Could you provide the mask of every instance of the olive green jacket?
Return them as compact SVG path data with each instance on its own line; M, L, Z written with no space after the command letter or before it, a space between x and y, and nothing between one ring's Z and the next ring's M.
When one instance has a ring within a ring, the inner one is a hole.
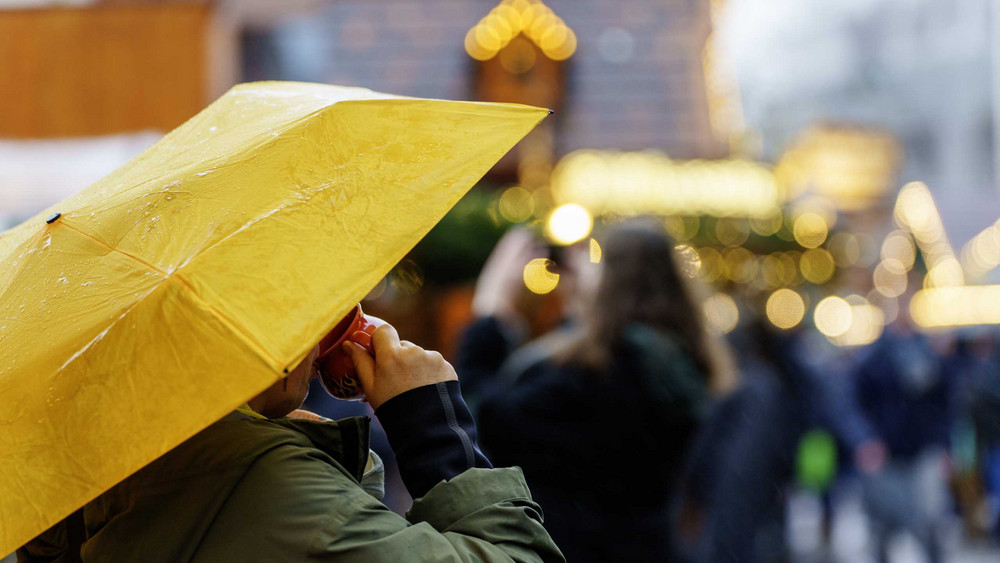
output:
M533 502L520 469L470 469L448 481L442 481L415 502L405 519L390 511L360 485L368 458L368 418L356 418L335 422L292 420L259 420L235 412L206 429L86 506L83 513L88 535L81 552L83 561L173 562L280 561L563 561L562 555L542 526L541 508Z

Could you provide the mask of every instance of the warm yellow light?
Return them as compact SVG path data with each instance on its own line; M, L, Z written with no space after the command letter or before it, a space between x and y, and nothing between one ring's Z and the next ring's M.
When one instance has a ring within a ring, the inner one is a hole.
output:
M766 304L766 314L768 318L776 327L787 330L796 326L800 323L804 316L805 312L805 303L798 293L789 289L779 289L770 295Z
M916 256L916 249L910 235L904 231L897 230L890 233L883 242L881 250L881 256L883 260L896 260L902 266L905 271L909 271L913 267Z
M735 302L729 295L722 293L717 293L705 300L703 307L708 329L716 334L724 334L730 332L737 326L739 319L739 313L738 308Z
M820 126L804 131L786 151L776 165L779 182L791 197L806 192L830 199L840 210L855 211L876 206L892 184L901 152L898 141L888 133L865 128Z
M512 27L509 21L494 12L489 15L484 23L496 34L499 39L499 45L504 46L520 31Z
M829 239L828 247L834 258L836 266L844 268L853 266L858 263L861 257L861 247L858 238L850 233L842 232L834 235Z
M715 248L709 247L704 247L698 250L701 265L700 269L700 273L703 279L710 282L717 280L725 275L725 265L722 256Z
M979 277L1000 265L1000 221L996 224L992 225L977 235L964 246L962 252L962 264L971 277Z
M851 306L846 300L835 296L830 296L820 301L814 311L814 322L818 330L827 337L835 337L844 334L851 326L853 319L853 314Z
M557 23L548 27L542 34L539 40L540 47L545 51L553 50L561 46L565 41L569 31L567 27L561 23Z
M825 197L819 196L811 196L799 200L795 202L792 208L792 216L796 218L806 213L813 213L821 217L827 225L828 229L836 225L838 218L838 212L837 208L831 200Z
M732 281L743 284L749 283L757 273L758 265L755 255L747 249L741 247L738 247L727 250L725 254L725 262L726 276Z
M920 327L931 328L995 324L1000 324L1000 285L988 285L927 289L917 292L911 301L910 312L913 319Z
M776 233L780 230L783 223L783 216L780 210L772 214L764 217L753 217L749 219L749 226L753 231L762 236L770 236Z
M533 20L529 27L526 28L526 32L536 44L540 43L543 34L550 28L558 24L557 17L553 14L551 10L544 6L536 7L533 13Z
M774 255L780 262L782 266L779 272L780 280L782 284L787 285L795 284L798 277L799 271L798 267L799 253L795 252L785 252L783 253L775 253Z
M591 263L600 263L602 258L602 249L600 245L596 239L591 238L589 242L589 259Z
M678 266L682 273L688 277L693 278L698 276L701 266L701 260L697 251L687 244L675 245L675 250Z
M802 246L806 248L816 248L823 244L827 237L828 233L828 227L826 221L818 214L811 212L807 212L798 216L795 220L793 226L793 234L797 242Z
M581 150L568 154L559 161L551 176L553 199L560 203L576 202L599 214L631 215L641 213L667 216L770 217L776 214L780 198L773 174L768 168L755 162L737 159L713 161L678 161L656 151L624 152Z
M835 262L831 253L824 249L820 248L805 250L800 259L800 266L803 277L808 281L815 284L821 284L825 283L831 279L835 272Z
M484 21L475 27L475 37L477 42L484 50L494 52L498 51L504 44L497 30Z
M895 214L897 221L910 228L918 237L925 236L932 236L936 233L940 220L934 201L927 186L921 182L912 182L907 184L901 189L897 199Z
M552 59L558 61L567 59L573 55L576 51L578 42L575 33L570 28L565 28L566 32L563 42L559 46L544 51L547 56Z
M509 25L512 30L513 35L515 35L523 29L521 14L519 9L508 4L502 4L493 9L492 13L501 18Z
M523 269L523 279L526 286L531 292L538 294L546 294L554 290L558 286L560 275L550 270L555 264L550 260L542 258L537 258L528 262Z
M771 290L785 284L784 280L785 278L784 271L785 265L780 257L775 255L767 255L760 258L760 263L759 267L762 280L765 286Z
M497 51L489 50L482 46L477 39L477 35L479 27L477 26L470 29L465 38L465 47L469 56L477 60L484 61L489 59L496 55Z
M925 282L925 286L929 288L958 287L965 284L964 274L961 265L954 256L947 256L939 261L931 268L926 277Z
M553 211L548 220L546 227L547 234L552 241L561 245L568 245L583 239L590 234L593 224L593 219L590 213L580 205L571 203L559 207Z
M469 55L478 60L485 61L495 56L499 52L509 46L514 39L523 34L538 46L546 56L554 60L563 60L573 55L577 47L577 39L574 32L542 2L537 0L509 1L505 0L470 30L466 37L465 46ZM514 65L515 69L531 68L530 64ZM511 61L508 57L505 69Z
M738 246L743 244L748 239L750 230L749 226L746 220L741 218L719 218L716 223L715 230L716 237L721 244L728 246Z
M695 216L669 216L664 219L664 225L669 235L676 241L686 241L696 236L701 228L701 222L699 217Z
M532 193L522 187L514 186L504 191L501 195L498 202L498 209L502 217L506 220L513 223L524 222L531 218L534 212L535 202Z
M839 335L828 337L831 342L839 346L861 346L869 344L877 340L884 330L885 318L882 310L868 302L863 297L855 295L847 297L851 303L851 322L848 330Z
M873 282L876 290L884 296L893 298L898 297L906 291L907 285L907 276L905 268L902 263L893 258L888 258L877 265L873 273Z

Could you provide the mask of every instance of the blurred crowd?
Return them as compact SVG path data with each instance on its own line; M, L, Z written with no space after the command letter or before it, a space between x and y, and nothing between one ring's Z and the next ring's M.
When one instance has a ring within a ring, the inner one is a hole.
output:
M724 338L707 330L702 317L703 290L681 271L674 244L659 221L634 219L611 224L597 234L602 250L599 262L584 244L553 249L525 228L511 229L495 248L478 279L473 302L474 321L464 330L455 362L464 393L477 418L482 447L497 466L520 465L545 515L546 527L570 561L786 561L804 558L794 547L789 512L796 494L816 498L819 514L817 560L857 560L831 547L834 525L848 495L859 500L867 527L863 550L867 560L892 561L899 537L907 537L926 561L954 560L954 535L961 534L963 545L993 546L1000 532L1000 375L996 332L983 328L941 335L918 331L903 309L873 345L838 349L809 326L782 331L764 320L746 320ZM523 265L536 257L555 258L563 307L557 328L531 339L530 300L525 300ZM409 500L399 485L388 504L402 510ZM359 405L314 405L319 410L363 408ZM389 460L391 478L391 450L383 443L380 450ZM314 392L312 401L330 401Z

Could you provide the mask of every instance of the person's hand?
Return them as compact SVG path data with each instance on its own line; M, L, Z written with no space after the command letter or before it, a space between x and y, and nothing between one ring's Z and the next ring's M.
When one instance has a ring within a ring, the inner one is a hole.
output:
M376 409L388 400L409 390L426 385L458 379L456 372L450 364L436 351L428 351L407 341L400 341L397 331L390 325L386 324L376 329L372 338L375 354L374 358L361 346L349 341L345 342L343 346L354 364L369 404Z
M544 248L528 229L515 227L508 231L490 254L477 281L472 307L474 314L479 317L494 316L503 319L516 318L518 315L516 307L517 300L523 289L523 268L531 259L543 256Z

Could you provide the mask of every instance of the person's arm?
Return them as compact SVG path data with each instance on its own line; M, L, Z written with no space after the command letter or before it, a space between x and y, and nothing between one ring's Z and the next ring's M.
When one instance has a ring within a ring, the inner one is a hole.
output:
M406 519L390 511L334 463L313 457L320 454L300 447L278 447L264 455L251 467L216 518L212 529L199 546L199 553L214 556L225 554L228 561L564 561L561 554L543 528L540 508L532 501L520 469L471 469L449 480L437 484L415 502Z
M387 557L415 541L427 543L429 549L444 549L442 541L452 545L456 556L467 550L489 559L542 560L563 560L561 555L542 526L541 509L533 502L520 469L494 469L476 445L476 428L468 408L462 398L455 370L438 354L400 340L394 328L386 324L373 334L374 359L359 347L348 344L346 348L356 367L368 400L380 421L395 452L402 479L415 501L406 521L392 518L369 505L359 517L376 519L385 527L372 547L372 556ZM328 543L352 545L356 540L346 527Z
M477 281L472 303L472 308L475 319L463 332L459 345L456 367L463 383L464 394L475 412L483 398L496 390L497 384L496 377L505 361L523 340L526 322L518 308L518 302L524 291L523 268L531 259L542 255L542 250L532 234L525 228L514 228L507 232L490 254Z

